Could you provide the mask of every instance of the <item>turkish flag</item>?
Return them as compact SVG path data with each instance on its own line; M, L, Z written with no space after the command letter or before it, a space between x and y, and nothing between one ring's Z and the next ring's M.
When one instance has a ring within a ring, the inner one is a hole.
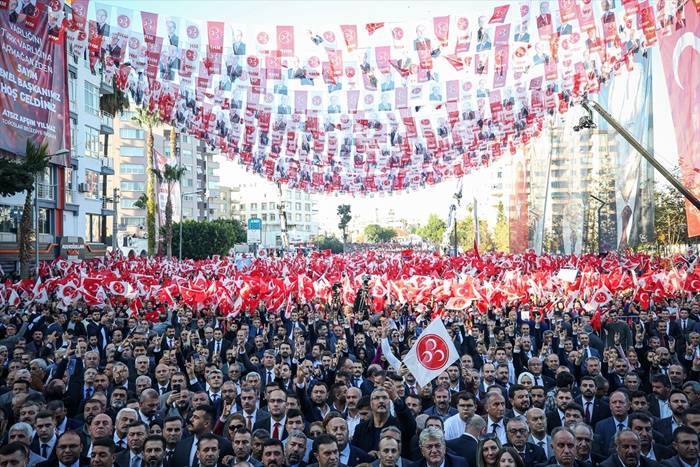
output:
M424 386L428 384L460 357L453 342L441 318L436 318L425 328L411 349L406 355L403 361L407 368L414 376L420 386Z
M697 130L700 125L700 83L697 79L700 74L700 16L690 1L685 4L686 27L674 30L671 34L660 38L660 48L669 94L669 100L675 129L679 163L681 170L683 184L693 192L696 196L700 195L700 135ZM686 200L686 210L689 237L700 235L700 212Z

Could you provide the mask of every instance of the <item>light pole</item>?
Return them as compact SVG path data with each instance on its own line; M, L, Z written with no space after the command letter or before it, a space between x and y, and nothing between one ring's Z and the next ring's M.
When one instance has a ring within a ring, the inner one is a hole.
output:
M602 224L601 220L602 210L608 203L604 201L596 196L591 194L590 197L599 203L597 210L597 221L598 227L597 225L598 233L598 254L600 255L602 252Z
M34 209L35 245L35 274L38 279L39 276L39 225L38 202L38 189L39 191L38 174L35 172L34 181L35 186Z
M179 255L178 255L180 262L182 259L182 254L183 232L183 226L182 228L183 221L183 200L184 196L187 196L199 194L202 194L206 191L203 189L192 192L184 193L181 190L180 201L180 210L179 233L179 242L178 246L179 250Z

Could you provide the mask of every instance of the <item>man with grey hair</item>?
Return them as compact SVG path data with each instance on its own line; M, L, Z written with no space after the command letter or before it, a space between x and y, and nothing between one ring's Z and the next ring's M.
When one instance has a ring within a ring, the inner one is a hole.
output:
M18 422L11 426L8 432L8 443L17 442L23 444L29 451L29 459L28 466L32 467L39 463L47 460L36 453L30 450L30 447L34 431L29 424L22 422Z
M302 467L305 465L304 460L307 444L307 438L303 431L299 430L293 430L288 436L284 442L284 451L286 463L288 467Z
M654 461L652 461L641 455L641 441L639 436L633 429L625 428L615 433L614 439L615 452L603 462L599 464L602 467L655 467L660 465Z
M447 446L449 449L465 459L476 459L477 446L479 438L485 434L486 430L486 422L482 416L474 415L466 422L465 432L459 437L455 439L447 441Z
M422 431L419 437L419 445L423 459L412 464L411 467L467 467L465 460L457 456L447 454L446 449L446 445L443 432L437 428L433 427L428 427Z
M575 457L575 433L568 427L560 427L562 426L554 428L551 435L552 450L554 454L554 462L550 463L548 467L581 467L587 464L577 464Z
M135 382L136 394L140 396L145 390L152 387L152 382L150 377L146 375L140 375L136 378Z
M514 448L519 454L526 465L531 465L543 463L547 462L547 457L543 448L528 441L529 433L529 429L526 417L518 416L508 420L506 426L506 430L508 442L505 446Z
M127 448L127 429L129 425L139 420L139 416L136 410L129 408L123 408L117 413L113 438L116 448L116 452L119 452Z

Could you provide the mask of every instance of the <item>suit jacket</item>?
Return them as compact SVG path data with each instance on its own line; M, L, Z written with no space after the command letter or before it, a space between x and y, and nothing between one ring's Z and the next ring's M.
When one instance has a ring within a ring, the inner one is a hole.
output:
M349 458L347 463L348 467L354 467L359 464L366 463L370 463L375 459L363 450L357 447L350 444L350 451Z
M676 455L662 462L661 465L665 467L683 467L683 463L678 455Z
M130 451L129 449L125 449L116 455L114 465L118 467L129 467L130 465Z
M446 442L447 448L452 450L457 455L465 459L467 465L471 467L477 464L475 462L478 442L474 437L464 434L459 437Z
M603 462L599 464L599 467L625 467L620 461L616 453L610 456ZM640 467L658 467L661 465L654 461L648 459L641 455L640 460Z
M35 435L32 440L30 446L30 450L38 455L41 455L41 444L39 439L37 435ZM56 456L56 451L55 446L56 448L57 439L53 449L45 459L49 460L53 460Z
M221 343L220 355L222 356L222 361L223 361L226 354L226 352L230 347L231 349L231 342L227 340L223 339ZM210 356L214 355L214 341L212 341L208 346Z
M652 395L648 397L649 405L649 411L652 415L658 419L661 418L661 414L659 405L659 401L657 397L653 395Z
M559 415L558 409L554 409L546 412L547 426L547 433L551 435L552 430L556 427L562 426L561 419Z
M675 453L675 451L669 447L663 445L655 442L652 447L657 462L660 462L664 460L667 460L673 457Z
M547 462L547 456L545 452L541 447L529 442L527 442L525 446L524 453L520 455L526 466L529 466L541 463ZM506 446L516 448L511 444L506 442Z
M595 427L594 433L598 438L599 448L597 451L605 455L609 454L613 445L613 441L617 428L618 423L612 416L600 421Z
M253 431L261 428L269 431L272 436L271 421L271 415L266 412L260 412L265 415L258 416L253 426ZM280 440L287 438L287 432L285 426L281 425L282 430L280 434Z
M595 397L592 405L591 406L591 419L589 423L590 426L594 426L600 421L611 416L612 415L609 408L609 405L604 402L601 398ZM583 407L585 416L585 405L586 401L584 401L582 396L579 397L574 401Z
M669 445L671 444L673 436L673 417L667 417L656 421L653 427L662 437L664 444Z
M194 440L194 436L190 436L183 439L177 444L172 460L172 465L181 466L190 465L189 458ZM225 456L234 454L230 441L223 437L215 435L219 442L220 454L219 461L220 463ZM194 466L199 464L195 454Z
M466 461L460 457L449 454L446 454L444 462L444 467L467 467ZM422 459L413 463L412 463L404 467L427 467L427 463L425 459Z
M46 461L40 462L34 465L36 467L58 467L59 464L57 458L53 458ZM91 462L89 458L81 456L79 460L79 466L89 466ZM128 467L128 463L127 466Z

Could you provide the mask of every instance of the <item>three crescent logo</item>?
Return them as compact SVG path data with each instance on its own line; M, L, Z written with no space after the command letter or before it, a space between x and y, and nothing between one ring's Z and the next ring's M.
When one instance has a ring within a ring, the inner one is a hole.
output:
M418 362L428 370L435 370L444 366L449 357L449 349L444 339L436 334L428 334L420 338L417 343L416 351Z
M679 78L678 67L681 56L686 47L691 47L698 53L700 53L700 38L692 32L686 32L678 39L674 48L672 59L674 78L679 88L683 90L683 86L681 83Z

